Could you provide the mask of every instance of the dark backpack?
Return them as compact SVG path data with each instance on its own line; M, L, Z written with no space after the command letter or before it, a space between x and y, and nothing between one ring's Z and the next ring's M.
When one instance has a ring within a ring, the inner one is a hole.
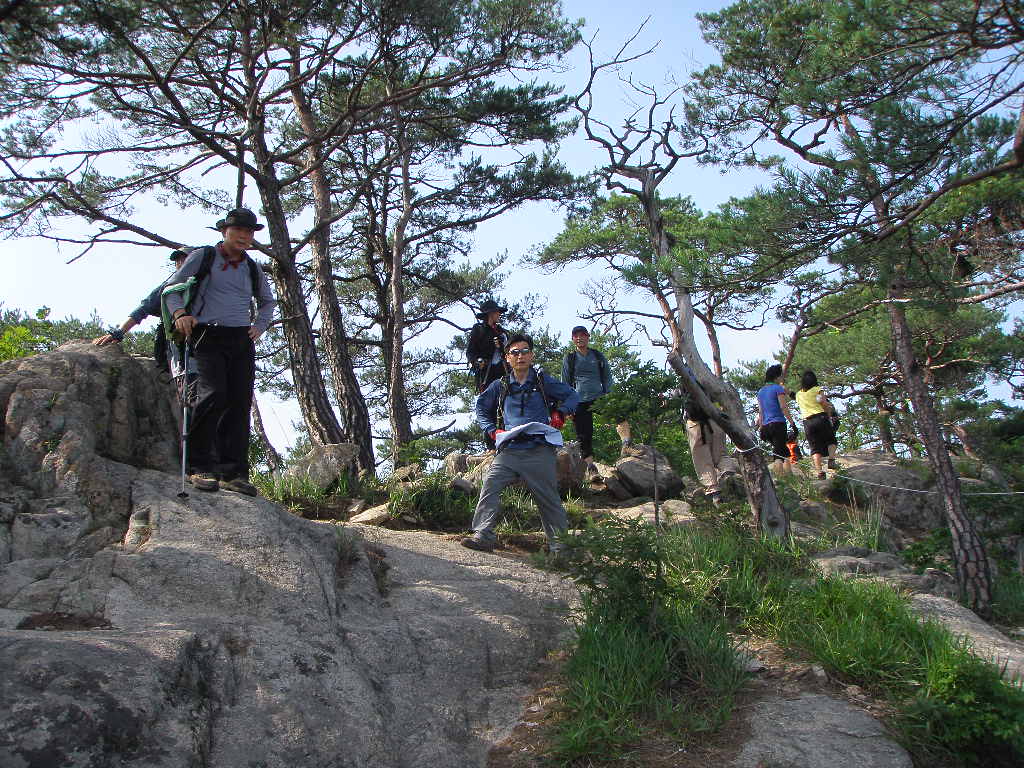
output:
M172 342L181 345L185 340L175 328L173 320L166 306L165 296L169 293L182 293L187 314L194 315L193 304L202 283L209 275L216 252L215 246L204 246L202 262L195 275L189 278L183 283L166 286L163 290L161 296L161 313L163 330L167 338ZM246 255L246 261L249 271L252 288L252 297L254 301L259 294L260 283L258 267L251 257Z
M545 409L549 414L553 406L547 397L544 386L544 373L539 369L533 368L536 375L534 381L534 387L522 393L524 400L536 390L540 392L543 401L545 405ZM506 375L501 378L501 384L497 408L496 421L499 429L504 429L504 405L509 393L509 376ZM550 415L548 420L550 424Z
M589 348L595 355L598 365L599 374L602 390L602 394L607 394L607 390L605 384L605 368L607 361L603 354L595 348ZM576 366L577 352L573 351L568 354L568 363L569 381L567 383L574 389L576 389L576 379L575 370Z
M168 348L168 339L162 322L157 325L154 338L153 353L156 368L166 371L169 367Z

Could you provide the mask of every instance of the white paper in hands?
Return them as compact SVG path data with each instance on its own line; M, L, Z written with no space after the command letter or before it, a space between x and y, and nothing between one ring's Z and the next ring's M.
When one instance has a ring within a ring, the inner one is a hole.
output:
M549 425L538 422L529 422L527 423L497 434L495 438L496 449L500 449L503 445L521 435L543 435L547 443L560 448L564 443L561 431Z

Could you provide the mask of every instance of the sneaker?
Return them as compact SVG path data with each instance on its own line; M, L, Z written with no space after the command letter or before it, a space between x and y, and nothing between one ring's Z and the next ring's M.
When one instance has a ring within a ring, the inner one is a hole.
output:
M826 480L827 476L825 471L820 471L818 474L818 479L821 480Z
M191 475L189 478L190 483L197 489L205 491L217 491L220 485L216 475L206 472L199 472Z
M463 538L461 541L462 546L476 551L485 552L492 552L496 546L492 543L488 543L474 536Z
M827 465L828 469L832 470L836 469L836 461L834 457L829 457L827 461Z
M224 482L221 487L227 490L233 491L251 496L258 496L258 489L252 484L240 477L236 477Z

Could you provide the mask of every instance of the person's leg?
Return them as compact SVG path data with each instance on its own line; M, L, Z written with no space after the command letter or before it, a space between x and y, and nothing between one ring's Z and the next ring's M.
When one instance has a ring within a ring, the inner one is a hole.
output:
M828 445L828 465L827 465L829 469L835 469L836 467L837 444L833 442Z
M693 465L697 476L706 493L710 494L717 491L717 476L712 459L711 448L708 438L707 425L702 429L701 423L686 419L685 426Z
M574 416L574 421L576 433L580 443L580 449L582 458L586 461L593 461L593 415L590 409L593 405L593 401L587 401L585 402L580 402Z
M255 376L255 345L246 333L232 339L232 353L228 361L227 380L227 402L218 436L218 451L220 455L220 472L223 480L239 478L244 481L249 480L249 461L248 457L252 399Z
M520 476L516 469L517 464L515 454L523 452L508 449L496 455L483 481L481 492L471 525L473 532L472 538L488 548L493 548L496 541L495 529L501 514L501 491Z
M548 539L550 552L556 552L563 548L562 544L555 540L557 536L565 532L567 528L567 516L558 491L556 465L556 449L551 446L541 446L519 452L524 455L519 466L519 471L538 506L541 517L543 529Z
M721 474L720 466L724 457L725 451L725 434L722 428L710 421L708 425L711 431L708 438L709 442L711 461L716 474L716 484L717 482L717 476Z
M218 425L225 409L227 382L227 359L219 339L210 334L204 334L198 337L198 343L194 346L190 356L195 361L197 375L196 386L196 399L189 431L189 450L190 464L196 473L216 474L216 449Z

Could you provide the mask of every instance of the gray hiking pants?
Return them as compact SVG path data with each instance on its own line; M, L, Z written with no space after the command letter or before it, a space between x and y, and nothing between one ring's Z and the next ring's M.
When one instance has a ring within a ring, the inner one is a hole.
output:
M543 529L548 539L551 552L559 550L563 546L553 538L567 529L567 516L558 493L556 469L556 449L548 444L525 449L509 448L497 454L484 479L481 492L472 523L474 534L481 542L492 543L496 540L495 528L501 517L501 490L521 478L526 484L537 504L541 517Z

